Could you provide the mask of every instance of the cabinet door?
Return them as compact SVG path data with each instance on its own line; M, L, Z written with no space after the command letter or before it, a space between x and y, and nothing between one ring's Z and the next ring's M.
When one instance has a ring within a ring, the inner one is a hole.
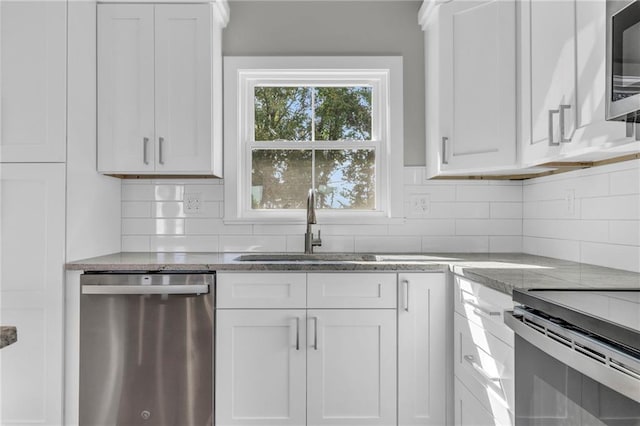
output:
M576 116L576 85L575 0L546 1L542 0L526 0L520 3L520 67L522 87L520 88L523 153L524 165L531 165L552 157L559 152L560 146L550 146L550 137L557 145L564 134L565 139L572 138L575 130ZM563 127L562 135L560 129L562 123Z
M222 310L217 312L216 336L216 378L215 424L219 426L234 425L269 425L280 426L293 425L304 426L306 409L305 396L306 376L305 341L306 343L305 310Z
M193 172L211 173L212 119L211 95L212 85L212 56L211 13L209 4L192 5L155 5L155 70L156 74L155 90L156 144L157 172L167 171L172 173Z
M0 324L17 326L18 341L0 351L0 425L24 424L63 425L63 355L64 287L63 283L65 238L65 164L3 164L0 168L0 225L2 232L0 255Z
M154 6L149 4L98 4L98 171L103 172L148 172L154 170L154 28Z
M1 1L0 6L0 90L2 97L0 113L0 162L64 162L66 157L66 61L67 7L65 1Z
M399 425L445 425L446 390L446 329L445 324L447 317L446 292L445 276L440 273L403 273L399 275L398 346L398 409Z
M309 310L308 314L307 375L307 425L396 425L396 313L392 310Z
M516 111L515 1L490 0L478 2L454 2L443 4L441 14L441 29L443 36L440 40L442 67L440 78L446 89L439 93L442 110L448 113L441 115L441 140L435 142L441 145L442 171L493 170L501 168L513 168L516 164Z

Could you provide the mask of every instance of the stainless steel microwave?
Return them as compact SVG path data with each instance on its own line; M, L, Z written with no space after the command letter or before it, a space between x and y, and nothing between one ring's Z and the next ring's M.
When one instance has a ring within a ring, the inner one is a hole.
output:
M607 46L606 119L633 122L640 122L640 0L607 0Z

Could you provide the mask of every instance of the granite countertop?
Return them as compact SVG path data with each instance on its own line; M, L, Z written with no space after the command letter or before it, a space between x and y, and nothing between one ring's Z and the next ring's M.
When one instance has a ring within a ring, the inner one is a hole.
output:
M449 269L459 275L510 295L514 288L609 288L640 289L640 274L632 272L545 257L516 253L479 254L475 253L389 254L379 255L378 260L340 260L338 254L334 260L324 261L237 261L241 253L179 253L124 252L71 262L66 265L67 270L81 270L89 272L124 271L138 272L157 271L319 271L325 270L352 271L435 271Z
M12 326L0 326L0 349L10 345L17 341L17 331L16 327Z

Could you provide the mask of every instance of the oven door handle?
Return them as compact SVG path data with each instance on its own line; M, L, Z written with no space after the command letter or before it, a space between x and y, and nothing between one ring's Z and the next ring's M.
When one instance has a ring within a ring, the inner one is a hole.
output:
M204 284L202 285L82 285L82 294L91 295L191 295L209 294L209 285Z

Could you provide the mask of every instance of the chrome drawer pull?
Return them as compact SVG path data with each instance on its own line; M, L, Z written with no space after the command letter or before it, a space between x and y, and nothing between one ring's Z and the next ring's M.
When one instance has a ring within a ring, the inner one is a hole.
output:
M404 301L405 305L404 306L404 310L409 313L409 297L410 299L409 290L409 281L405 279L406 280L402 280L404 292Z
M493 377L488 374L479 364L475 362L475 359L473 355L464 355L463 357L465 361L466 361L471 365L473 369L479 373L483 378L491 382L498 383L500 382L501 378L499 377Z
M553 110L548 110L549 115L548 120L548 140L549 146L559 146L560 144L559 142L555 142L554 140L553 123L553 118L554 114L558 114L561 112L557 109Z
M150 164L149 163L147 155L147 153L149 138L145 137L143 139L143 163L146 165Z
M296 342L295 347L296 345L296 350L299 351L300 349L300 318L298 317L296 317Z
M475 303L463 299L463 303L468 305L474 308L474 313L479 314L477 315L484 314L490 316L500 316L502 312L496 311L492 311L482 307L479 305Z
M314 323L314 342L313 347L314 345L314 350L318 351L318 317L313 317Z
M560 138L560 142L563 143L568 143L572 141L572 137L566 138L565 135L565 110L570 109L572 105L560 105L559 108L559 114Z

